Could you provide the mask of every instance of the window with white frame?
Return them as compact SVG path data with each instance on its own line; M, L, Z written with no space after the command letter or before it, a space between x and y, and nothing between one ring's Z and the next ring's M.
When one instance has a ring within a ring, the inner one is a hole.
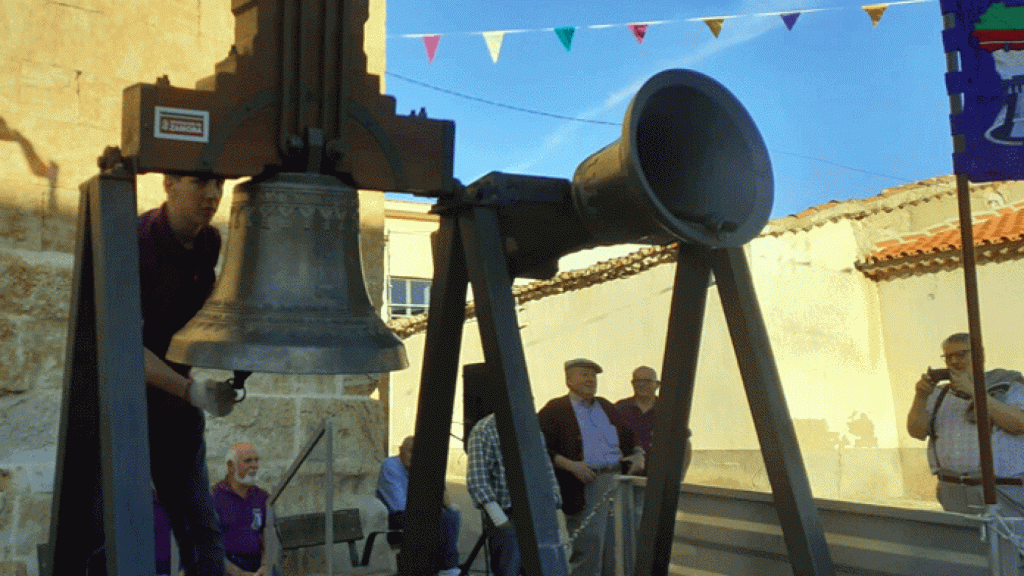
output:
M428 306L431 280L391 277L389 283L389 317L411 316L426 313Z

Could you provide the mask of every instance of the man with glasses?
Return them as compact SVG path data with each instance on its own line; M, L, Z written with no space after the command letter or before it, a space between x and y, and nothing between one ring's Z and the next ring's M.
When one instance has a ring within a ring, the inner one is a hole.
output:
M965 332L950 335L942 344L943 356L949 372L949 384L938 384L945 376L931 370L920 377L908 416L907 430L911 436L921 440L928 439L928 456L930 468L938 478L937 497L945 510L976 515L984 510L984 502L975 410L970 337ZM988 410L992 425L992 450L996 489L999 497L1000 513L1006 517L1024 517L1024 490L1021 485L1024 467L1024 379L1020 372L1000 369L985 372ZM1024 527L1019 523L1010 523L1017 534L1024 534Z
M640 366L633 371L631 383L635 395L618 401L614 405L624 425L632 431L635 442L643 449L645 454L650 455L656 414L657 400L657 394L660 384L655 370L648 366ZM691 446L688 438L684 456L683 471L683 477L690 463L691 453ZM646 469L642 473L646 476Z

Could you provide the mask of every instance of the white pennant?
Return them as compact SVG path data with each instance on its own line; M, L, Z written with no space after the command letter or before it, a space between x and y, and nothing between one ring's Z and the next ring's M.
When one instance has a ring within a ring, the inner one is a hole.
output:
M490 32L483 32L482 34L485 40L491 57L495 64L498 60L500 52L506 32L504 31L492 31Z

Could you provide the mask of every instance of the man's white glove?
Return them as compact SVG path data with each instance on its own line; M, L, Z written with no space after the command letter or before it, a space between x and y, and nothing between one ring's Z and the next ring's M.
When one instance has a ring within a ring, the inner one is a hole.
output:
M193 406L205 410L215 416L219 417L228 415L233 410L235 394L229 382L208 379L200 383L194 381L189 388L189 401Z
M495 527L501 527L509 522L507 516L503 511L499 504L495 501L490 501L483 505L485 511Z

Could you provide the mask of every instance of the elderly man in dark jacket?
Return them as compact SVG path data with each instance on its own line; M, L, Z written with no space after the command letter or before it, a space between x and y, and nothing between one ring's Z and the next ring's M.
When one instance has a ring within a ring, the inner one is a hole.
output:
M611 574L615 568L611 555L612 529L606 495L613 486L614 475L622 472L636 474L644 470L644 451L635 445L632 434L622 423L610 400L596 396L597 376L603 369L595 362L582 357L565 362L566 383L570 394L550 400L537 414L561 490L568 530L574 543L570 562L573 575Z

